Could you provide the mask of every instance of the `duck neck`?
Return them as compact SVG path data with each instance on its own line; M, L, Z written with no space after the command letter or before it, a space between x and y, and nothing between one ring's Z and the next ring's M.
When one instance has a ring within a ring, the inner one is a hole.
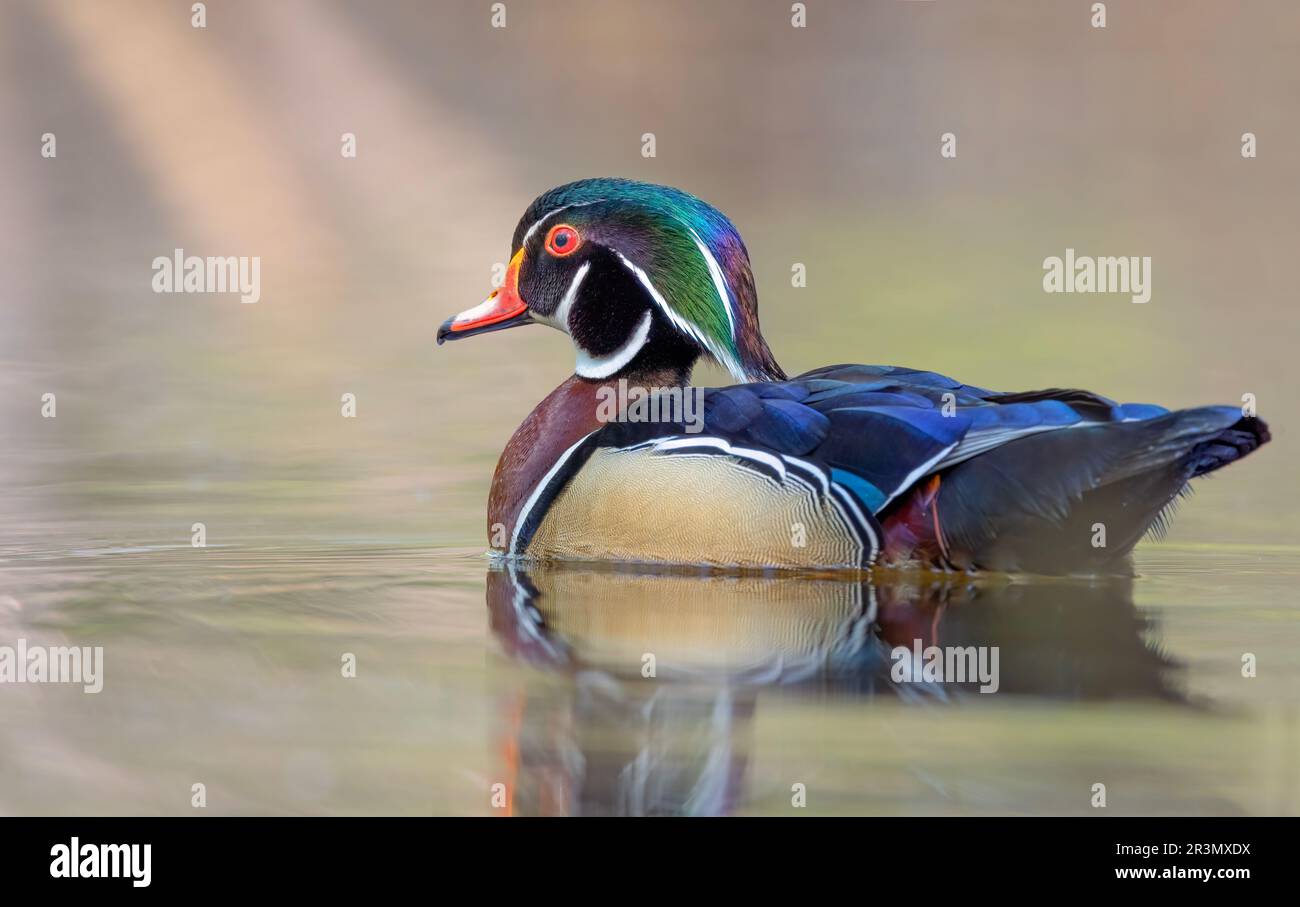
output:
M639 387L648 391L688 385L691 372L690 365L654 363L650 368L637 368L635 362L626 370L606 379L592 380L575 374L564 381L541 401L518 428L505 447L495 470L488 503L488 532L491 549L502 551L508 550L516 522L528 498L566 451L603 424L598 415L608 395L601 388L618 388L621 381L627 389Z

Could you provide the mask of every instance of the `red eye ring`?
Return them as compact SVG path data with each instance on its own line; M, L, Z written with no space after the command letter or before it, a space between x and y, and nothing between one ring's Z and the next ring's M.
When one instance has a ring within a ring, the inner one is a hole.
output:
M547 252L554 257L565 257L570 255L579 248L582 243L581 236L575 228L567 224L557 224L549 230L546 236L544 246Z

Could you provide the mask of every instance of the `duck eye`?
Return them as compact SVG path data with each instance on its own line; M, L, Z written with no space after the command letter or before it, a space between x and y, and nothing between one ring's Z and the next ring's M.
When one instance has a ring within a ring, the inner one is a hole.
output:
M581 245L581 239L576 229L566 224L560 224L551 228L545 239L545 250L554 257L564 257L573 253Z

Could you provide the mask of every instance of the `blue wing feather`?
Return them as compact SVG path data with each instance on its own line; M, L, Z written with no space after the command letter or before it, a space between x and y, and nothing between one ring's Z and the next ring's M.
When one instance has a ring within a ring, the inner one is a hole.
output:
M1148 404L1120 404L1087 391L1064 389L1001 393L961 383L942 374L906 368L851 364L824 367L785 381L757 383L705 390L703 433L690 433L681 425L610 424L601 431L600 446L625 446L672 435L707 436L804 459L819 466L876 514L929 475L1029 436L1117 423L1140 423L1169 416L1168 409ZM1065 478L1062 493L1076 494L1092 480L1082 468L1077 476ZM1044 499L1045 512L1056 512L1062 503ZM1044 492L1049 498L1061 489Z

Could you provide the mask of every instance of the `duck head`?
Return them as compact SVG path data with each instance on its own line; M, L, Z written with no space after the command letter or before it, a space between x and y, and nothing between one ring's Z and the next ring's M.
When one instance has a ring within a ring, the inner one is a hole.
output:
M482 303L447 320L438 330L437 343L538 322L568 333L576 349L576 374L592 380L669 370L685 377L702 354L715 360L741 381L777 380L785 377L760 333L754 283L745 246L732 223L720 211L678 189L621 179L587 179L552 189L532 202L515 228L505 282Z

